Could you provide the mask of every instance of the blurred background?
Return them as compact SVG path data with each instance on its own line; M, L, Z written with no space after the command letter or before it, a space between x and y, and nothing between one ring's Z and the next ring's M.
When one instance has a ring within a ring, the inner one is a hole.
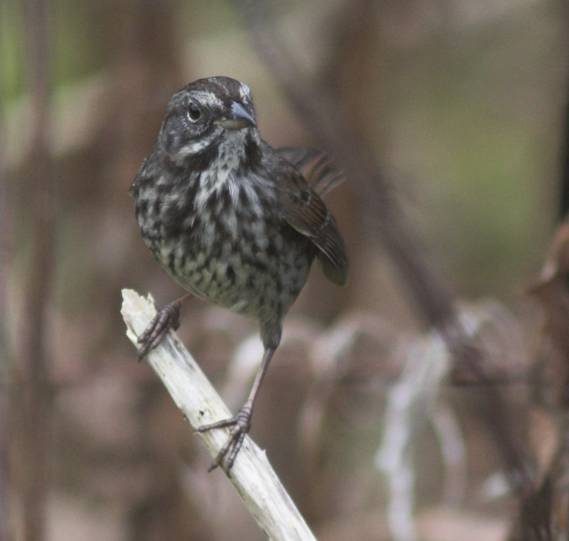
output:
M349 286L340 289L328 284L317 267L286 321L284 338L260 395L252 435L268 456L319 540L475 540L524 539L523 509L545 509L540 517L550 524L569 512L568 495L553 488L564 459L563 437L565 365L566 305L551 307L566 294L563 267L564 231L547 260L556 277L540 272L569 194L563 187L568 70L568 7L563 0L289 0L275 4L268 19L307 78L318 81L323 96L329 91L370 150L390 189L376 185L380 201L392 201L417 245L425 248L425 264L464 317L489 357L497 383L457 384L446 353L415 303L391 251L382 248L383 207L370 204L362 184L351 178L326 197L346 240L351 263ZM239 1L110 0L2 0L0 10L0 539L217 540L264 538L221 472L206 474L209 458L146 363L138 363L120 316L121 288L151 292L160 306L180 296L180 290L152 258L139 236L128 188L155 138L167 100L175 90L195 78L223 74L245 81L253 91L261 133L272 145L328 147L292 101L250 36L250 14ZM184 306L180 336L233 409L242 404L252 374L246 360L260 354L256 325L251 321L195 300ZM521 490L508 476L507 444L495 438L506 426L521 437L514 447L533 474ZM498 388L501 426L492 428L480 413L486 387ZM431 387L417 386L413 369L443 365ZM409 430L400 450L389 434L399 425ZM394 390L410 390L409 409L398 408ZM530 297L528 287L537 282L550 291ZM346 136L346 150L357 157L358 146Z

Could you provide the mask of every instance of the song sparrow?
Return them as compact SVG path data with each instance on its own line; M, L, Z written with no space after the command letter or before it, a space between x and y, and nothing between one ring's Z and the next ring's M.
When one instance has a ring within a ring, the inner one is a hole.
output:
M230 436L211 467L224 465L229 472L250 426L255 400L269 363L280 341L283 317L305 284L313 258L317 256L327 277L336 284L345 284L348 264L342 239L337 230L335 221L318 194L333 186L338 177L330 163L314 151L273 148L260 138L249 86L228 77L211 77L188 84L171 98L152 152L144 161L131 187L143 240L160 264L191 294L257 319L265 352L247 400L235 417L200 427L199 432L230 426ZM187 295L161 309L139 340L141 357L157 345L168 330L178 326L180 303ZM316 163L306 180L299 169L315 157Z

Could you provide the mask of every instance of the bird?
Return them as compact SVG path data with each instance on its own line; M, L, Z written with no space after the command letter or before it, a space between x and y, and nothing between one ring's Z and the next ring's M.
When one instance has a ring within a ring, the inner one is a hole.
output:
M251 90L245 83L226 76L215 76L196 80L183 87L171 97L151 152L144 160L131 186L136 218L144 242L159 263L186 292L184 296L162 307L140 337L139 359L145 357L170 330L179 328L181 303L191 295L258 320L264 352L247 400L233 417L198 427L198 433L228 427L229 435L209 470L220 466L229 472L249 431L255 403L269 364L281 340L283 319L306 283L313 260L318 260L326 277L335 284L344 285L347 281L348 261L344 242L333 217L320 196L342 181L343 175L321 151L301 148L273 148L259 133Z

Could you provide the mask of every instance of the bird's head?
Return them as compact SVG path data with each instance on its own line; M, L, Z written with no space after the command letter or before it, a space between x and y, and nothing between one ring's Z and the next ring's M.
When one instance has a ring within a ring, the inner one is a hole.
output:
M173 95L169 102L164 120L161 127L158 140L160 147L173 162L181 163L206 153L229 151L238 155L245 153L247 146L255 145L259 146L260 140L257 130L254 108L249 87L243 83L229 77L217 76L197 80L184 87Z

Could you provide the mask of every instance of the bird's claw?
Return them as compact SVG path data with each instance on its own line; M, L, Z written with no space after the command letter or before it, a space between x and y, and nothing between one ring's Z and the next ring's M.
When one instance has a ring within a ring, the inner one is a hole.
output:
M167 305L160 309L151 322L138 339L138 343L142 345L138 353L139 360L141 360L153 349L159 344L170 329L176 330L179 326L180 310L180 302L176 301Z
M229 437L215 458L208 470L209 473L218 467L224 467L225 471L229 473L242 446L246 434L250 431L252 411L250 407L244 406L234 417L198 427L197 432L203 433L215 429L230 427Z

